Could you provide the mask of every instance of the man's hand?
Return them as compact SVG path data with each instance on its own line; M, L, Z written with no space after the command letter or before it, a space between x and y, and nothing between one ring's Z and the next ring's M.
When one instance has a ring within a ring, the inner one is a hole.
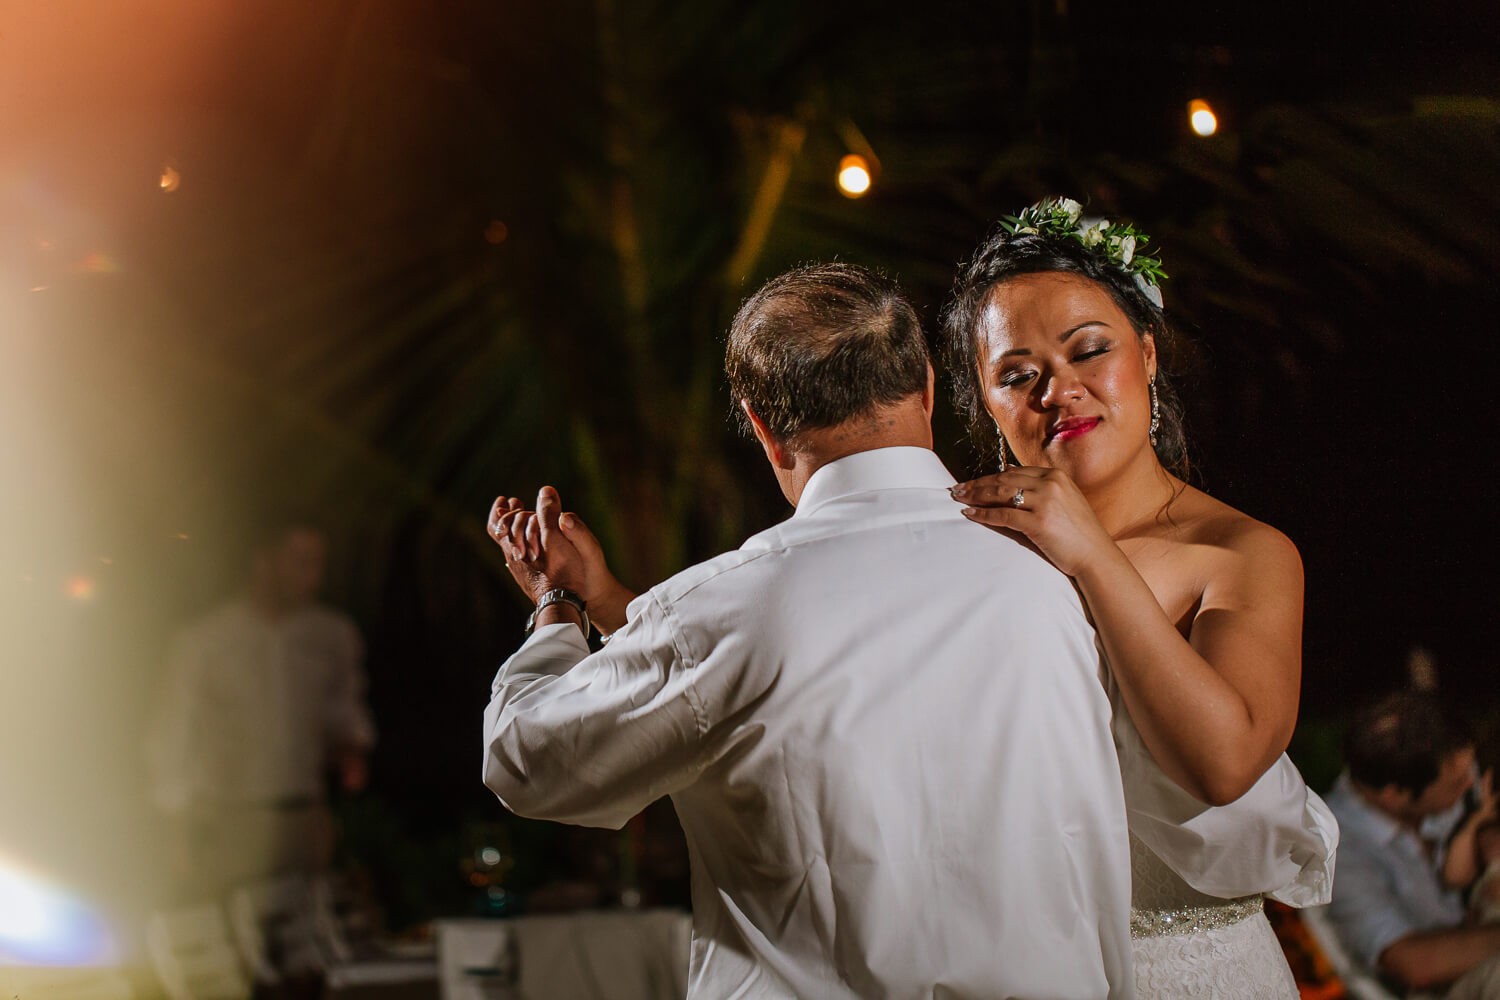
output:
M576 514L564 512L556 489L544 486L538 495L535 512L526 509L520 498L497 497L489 516L489 533L503 551L507 566L516 582L534 603L548 590L560 587L576 592L585 602L595 623L606 635L625 624L625 607L634 596L609 571L602 548L593 534Z

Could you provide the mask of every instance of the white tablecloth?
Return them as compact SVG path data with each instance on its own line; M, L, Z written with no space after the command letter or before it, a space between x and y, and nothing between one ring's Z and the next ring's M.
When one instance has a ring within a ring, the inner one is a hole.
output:
M509 996L498 988L512 962L518 966L519 1000L683 1000L686 990L691 918L675 910L591 912L587 913L502 919L439 920L435 925L444 1000L488 1000Z

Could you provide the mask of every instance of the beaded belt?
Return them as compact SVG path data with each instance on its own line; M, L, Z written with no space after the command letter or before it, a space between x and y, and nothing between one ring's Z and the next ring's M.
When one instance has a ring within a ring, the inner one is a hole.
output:
M1170 910L1153 910L1131 909L1130 928L1132 938L1139 938L1189 934L1228 927L1264 912L1264 898L1256 895L1215 905L1188 907Z

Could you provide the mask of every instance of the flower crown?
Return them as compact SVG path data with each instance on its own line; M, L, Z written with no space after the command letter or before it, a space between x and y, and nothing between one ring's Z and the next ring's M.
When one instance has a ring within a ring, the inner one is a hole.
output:
M1087 248L1101 253L1113 264L1130 274L1141 292L1160 309L1163 303L1159 282L1169 276L1163 271L1160 258L1140 251L1151 238L1128 223L1113 223L1104 219L1082 219L1082 205L1068 198L1048 198L1024 209L1016 216L1005 217L1000 224L1012 235L1030 235L1071 238Z

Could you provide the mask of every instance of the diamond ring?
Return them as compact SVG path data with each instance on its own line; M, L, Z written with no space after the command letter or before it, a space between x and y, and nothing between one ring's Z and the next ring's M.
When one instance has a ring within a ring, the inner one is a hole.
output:
M1011 499L1011 505L1016 508L1023 508L1025 490L1022 488L1018 488Z

